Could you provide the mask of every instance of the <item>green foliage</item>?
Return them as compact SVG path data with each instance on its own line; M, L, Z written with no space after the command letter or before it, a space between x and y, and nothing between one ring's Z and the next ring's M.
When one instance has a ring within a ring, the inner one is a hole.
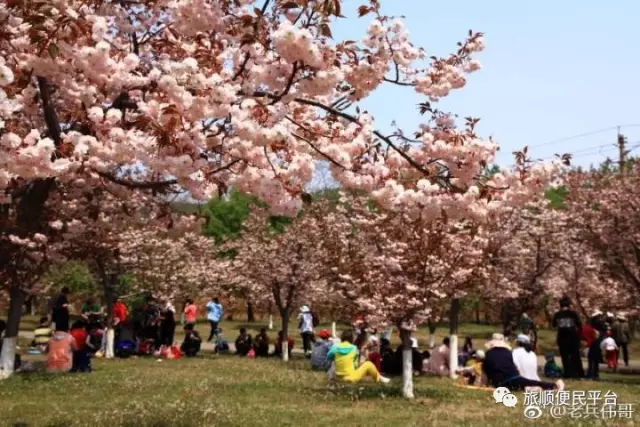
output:
M567 189L563 185L555 188L550 188L545 191L545 197L549 202L551 209L566 209L565 200L568 193Z
M71 260L63 263L56 263L51 266L43 278L43 282L52 284L56 290L66 286L74 293L78 293L93 294L99 291L96 280L92 274L88 265L80 261Z
M500 167L497 165L493 165L491 166L486 168L486 169L483 174L483 175L488 176L490 176L500 172Z
M204 235L213 237L218 245L226 238L237 238L242 230L242 225L244 221L250 214L252 205L261 206L265 205L255 197L236 191L232 191L228 199L217 198L212 200L205 205L204 209L204 213L207 218L207 223L203 231Z

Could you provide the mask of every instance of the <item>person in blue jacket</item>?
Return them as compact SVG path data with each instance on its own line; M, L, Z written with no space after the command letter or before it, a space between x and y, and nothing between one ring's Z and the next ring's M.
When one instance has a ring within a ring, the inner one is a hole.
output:
M212 341L217 332L218 327L223 315L224 310L217 297L213 297L206 305L207 314L207 318L210 324L211 328L210 334L208 338L208 342Z

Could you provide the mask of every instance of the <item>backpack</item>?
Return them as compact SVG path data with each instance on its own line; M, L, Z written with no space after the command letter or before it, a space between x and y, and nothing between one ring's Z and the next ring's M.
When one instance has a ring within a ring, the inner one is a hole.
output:
M315 312L312 312L312 323L313 327L318 327L320 323L320 322L319 318Z
M214 353L224 354L229 352L229 346L227 341L223 339L220 339L216 344L214 349Z

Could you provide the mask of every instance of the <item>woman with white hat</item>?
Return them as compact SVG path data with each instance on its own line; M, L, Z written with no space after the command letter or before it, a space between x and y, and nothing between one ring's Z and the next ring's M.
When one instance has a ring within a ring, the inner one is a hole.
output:
M310 309L307 305L302 305L298 316L299 328L303 342L303 347L305 356L310 357L312 348L312 344L316 342L315 341L313 330L314 326L313 321L313 315Z
M521 334L516 337L516 347L512 353L513 360L521 376L531 380L540 381L538 374L537 357L535 353L532 349L530 338L527 335Z

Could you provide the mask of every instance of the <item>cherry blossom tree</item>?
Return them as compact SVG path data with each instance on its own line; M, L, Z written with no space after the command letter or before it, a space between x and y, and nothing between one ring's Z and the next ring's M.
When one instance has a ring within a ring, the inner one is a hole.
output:
M188 191L193 198L206 199L231 187L260 197L278 214L296 215L318 158L330 162L332 175L343 187L364 190L386 210L414 216L418 214L426 221L440 221L444 214L452 222L481 218L506 206L521 204L556 171L553 165L532 165L526 161L526 153L519 153L516 170L483 177L483 170L492 162L498 144L478 138L474 129L478 119L467 118L463 129L457 129L455 118L431 105L466 84L466 75L481 68L472 55L484 49L483 34L471 32L451 56L427 58L424 49L412 45L402 19L383 16L380 1L371 0L357 11L373 19L362 41L332 40L331 22L343 16L340 0L263 1L258 5L252 0L127 1L54 0L47 2L7 2L0 5L0 187L9 203L4 212L2 266L13 262L15 272L31 269L21 247L48 237L50 223L57 224L55 208L49 211L44 207L57 186L85 179L88 192L98 182L108 182L135 191ZM362 112L356 106L383 84L395 85L400 90L412 90L429 100L420 105L426 121L414 132L397 130L389 134L378 129L372 113ZM20 279L13 273L10 289L21 289Z
M640 182L640 169L637 164L631 164L628 169L617 175L608 170L583 172L577 170L567 177L567 194L566 199L567 213L576 240L587 249L589 257L581 261L590 265L597 273L600 291L606 290L606 303L619 308L626 305L627 310L637 312L640 289L640 223L637 218L640 193L637 186Z
M254 300L271 300L281 315L283 336L288 336L290 318L300 303L311 304L324 298L326 290L325 281L326 271L330 268L327 262L327 251L322 238L322 228L318 225L322 220L320 210L305 211L281 232L276 232L268 226L268 215L263 210L255 209L243 225L244 230L240 239L228 242L223 248L236 250L236 254L230 264L226 281L236 288L242 288ZM288 360L288 353L285 340L283 344L283 360Z

